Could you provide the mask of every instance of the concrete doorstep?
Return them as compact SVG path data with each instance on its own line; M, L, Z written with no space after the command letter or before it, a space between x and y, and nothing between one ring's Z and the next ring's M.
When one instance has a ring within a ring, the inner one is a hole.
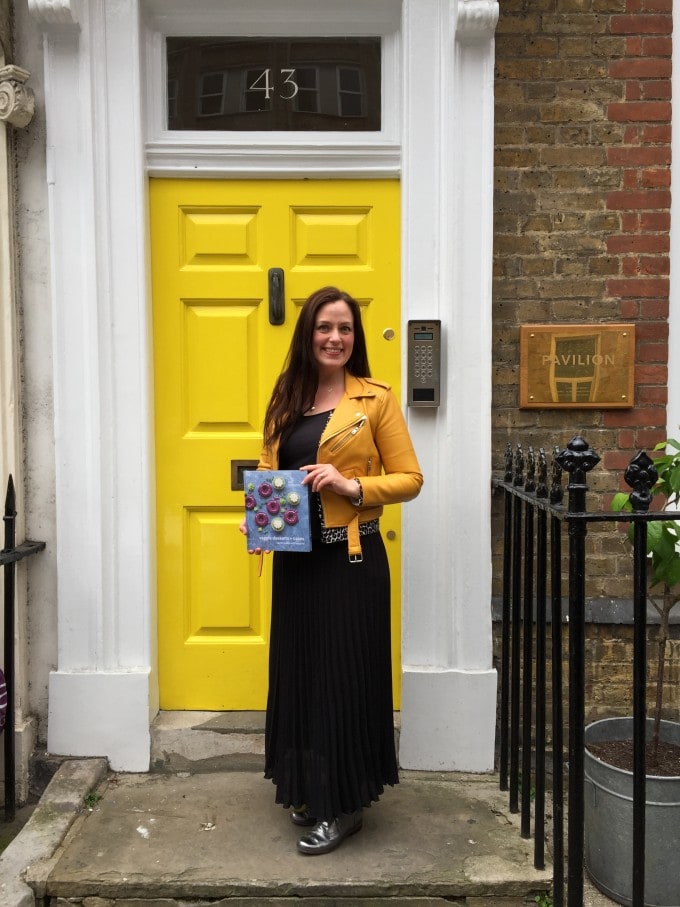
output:
M33 907L35 900L34 890L25 881L24 874L31 869L38 877L43 873L47 873L53 859L75 819L81 812L85 796L106 777L108 766L106 759L68 760L58 770L48 785L26 824L17 836L0 855L0 907Z
M397 899L403 905L457 903L470 907L534 905L536 895L549 891L553 872L533 869L533 841L521 839L517 819L509 814L495 776L403 772L401 784L386 791L379 803L364 811L364 828L329 855L310 857L297 853L296 842L302 831L291 824L288 813L273 803L274 787L255 771L131 775L107 773L102 760L75 760L61 766L28 825L0 860L2 907L29 906L37 898L51 904L79 904L89 907L219 903L272 904L305 898L309 904L375 904Z

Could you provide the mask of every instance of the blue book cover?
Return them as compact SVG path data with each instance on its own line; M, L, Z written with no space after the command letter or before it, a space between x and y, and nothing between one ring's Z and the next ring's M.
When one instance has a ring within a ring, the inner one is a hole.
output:
M244 484L248 551L258 548L264 550L298 552L311 551L311 541L308 487L301 484L307 473L299 470L244 470Z

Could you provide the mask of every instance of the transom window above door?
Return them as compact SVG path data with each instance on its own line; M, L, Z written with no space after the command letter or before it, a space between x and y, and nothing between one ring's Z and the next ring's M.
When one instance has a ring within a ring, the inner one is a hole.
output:
M171 131L333 131L378 132L381 128L381 37L362 37L303 38L287 37L166 37L167 105L167 129Z

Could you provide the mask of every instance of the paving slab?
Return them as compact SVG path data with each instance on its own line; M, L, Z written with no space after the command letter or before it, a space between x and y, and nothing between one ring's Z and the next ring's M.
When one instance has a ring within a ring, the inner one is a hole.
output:
M331 854L311 857L298 854L295 845L301 831L292 825L288 813L273 803L274 787L257 772L217 772L210 774L110 774L97 789L98 803L77 818L46 872L34 871L43 895L77 901L92 898L126 901L163 902L231 899L230 904L280 901L303 897L325 903L337 898L347 905L354 899L380 902L386 898L423 903L447 899L473 905L532 902L534 894L549 890L553 872L533 869L533 841L520 838L517 819L509 813L495 776L403 772L401 782L364 813L364 828Z

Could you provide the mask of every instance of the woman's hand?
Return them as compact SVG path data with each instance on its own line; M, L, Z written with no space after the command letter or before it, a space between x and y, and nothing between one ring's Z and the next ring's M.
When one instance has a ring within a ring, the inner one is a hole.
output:
M353 498L357 498L358 486L355 480L344 477L332 464L324 463L319 463L299 467L308 473L302 481L302 485L309 485L314 493L324 488L328 488L340 495Z
M245 536L247 536L247 522L245 516L239 526L239 531ZM248 549L248 554L254 554L258 555L263 553L263 551L260 547L255 549ZM264 553L270 553L269 551Z

